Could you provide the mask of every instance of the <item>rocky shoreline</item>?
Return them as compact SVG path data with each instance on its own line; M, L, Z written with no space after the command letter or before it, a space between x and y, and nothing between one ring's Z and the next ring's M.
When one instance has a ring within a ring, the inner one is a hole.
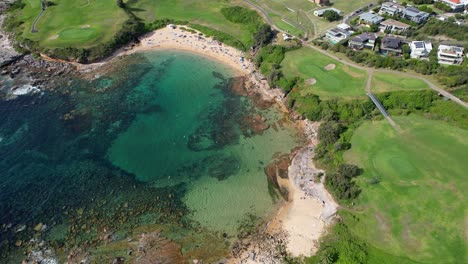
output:
M21 57L0 68L0 99L13 99L20 95L35 93L50 89L56 86L56 78L70 76L75 74L75 68L72 64L36 59L30 54Z
M326 227L332 223L338 206L324 186L324 172L316 168L313 164L313 152L317 144L318 123L313 123L303 119L296 113L290 111L286 106L284 93L279 89L271 89L265 82L265 78L254 69L242 72L246 75L244 85L237 87L239 94L251 97L260 108L276 105L296 123L303 133L307 143L302 147L297 149L287 156L278 158L278 163L269 169L275 173L268 173L270 178L279 181L277 185L287 202L282 208L283 213L279 214L254 236L239 242L233 247L232 254L233 258L225 262L232 263L282 263L284 257L290 253L290 235L282 227L285 216L294 200L293 193L299 193L301 197L307 197L313 199L324 205L319 217ZM21 57L9 56L10 60L0 67L0 98L12 99L25 93L34 93L49 89L56 85L54 78L80 73L92 73L97 68L84 67L81 72L76 64L51 60L36 59L31 55L19 56ZM262 116L251 116L249 120L251 122L250 127L258 127L258 133L268 128L265 124ZM5 80L9 81L9 85L2 85Z
M0 28L0 48L2 52L0 54L0 68L13 62L19 59L22 55L15 50L8 34L2 30L1 26ZM10 1L6 0L1 2L0 5L0 25L3 25L3 23L6 17L4 13L5 12Z

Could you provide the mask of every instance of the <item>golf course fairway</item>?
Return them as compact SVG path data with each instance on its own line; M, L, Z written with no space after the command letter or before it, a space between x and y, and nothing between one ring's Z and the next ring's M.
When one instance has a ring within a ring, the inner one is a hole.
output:
M394 117L403 130L397 133L386 121L365 122L354 132L351 142L352 148L343 155L346 162L356 164L364 169L364 174L357 180L363 191L352 208L343 211L344 219L354 233L376 247L398 256L404 256L416 261L437 263L466 263L466 250L463 237L465 225L467 202L464 191L468 189L467 179L468 163L468 132L439 121L435 121L416 116Z

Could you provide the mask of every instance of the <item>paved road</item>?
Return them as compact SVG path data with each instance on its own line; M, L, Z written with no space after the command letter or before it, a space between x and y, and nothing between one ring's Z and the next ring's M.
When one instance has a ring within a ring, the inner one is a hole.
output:
M35 27L37 23L45 11L47 7L45 3L43 2L45 1L41 1L41 11L34 21L31 28L31 33L37 33L38 31Z
M374 72L391 73L396 74L401 76L405 76L415 78L424 81L432 89L445 97L462 106L468 109L468 104L452 94L440 87L421 76L411 73L392 70L386 69L376 69L363 66L358 64L343 60L340 58L322 49L307 43L306 45L315 50L327 56L339 61L344 64L352 67L367 71L368 75Z
M366 71L368 74L368 76L372 76L374 71L377 72L391 73L415 78L424 81L432 89L445 97L462 106L468 109L468 104L437 85L422 77L416 74L398 71L385 69L376 69L368 67L362 66L358 64L344 60L322 49L312 45L307 42L303 41L303 45L311 48L325 55L341 62L346 65ZM270 26L276 30L281 32L291 34L278 28L271 19L266 11L261 7L249 0L243 0L247 3L259 11L265 18ZM370 91L370 77L368 77L368 87L366 87L366 90Z

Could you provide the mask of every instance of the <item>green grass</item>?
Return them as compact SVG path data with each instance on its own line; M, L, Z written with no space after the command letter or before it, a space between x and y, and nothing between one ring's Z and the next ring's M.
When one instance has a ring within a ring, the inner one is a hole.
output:
M366 122L356 130L351 140L352 148L343 155L347 162L356 164L364 168L364 174L357 180L363 191L351 212L344 212L344 219L354 233L372 245L394 255L407 257L416 261L431 263L466 263L466 242L464 238L467 201L464 193L468 188L466 177L468 169L468 131L453 127L443 122L430 120L415 116L395 117L395 121L402 127L403 132L396 132L386 121ZM381 178L381 183L371 185L368 181L375 177ZM357 221L352 215L357 216Z
M117 32L129 17L122 9L118 7L115 0L55 0L56 5L48 8L40 19L36 27L40 32L31 34L31 26L41 9L40 0L23 0L26 4L25 8L16 13L24 23L18 30L25 37L35 41L39 41L39 45L44 48L67 47L84 48L94 46L110 40ZM220 12L221 8L244 4L240 0L229 1L208 0L204 1L182 0L144 0L132 1L125 1L129 10L146 23L152 22L156 19L161 19L165 18L182 21L187 21L209 27L228 34L240 40L248 48L252 43L252 31L246 26L230 22Z
M58 5L48 7L35 27L40 31L36 33L31 33L31 26L41 9L40 0L22 0L27 6L17 14L24 23L20 29L24 37L37 41L44 47L65 47L69 46L80 47L89 47L110 40L128 18L124 11L117 6L115 0L83 0L53 0Z
M267 11L274 22L280 29L287 30L292 34L298 36L300 32L304 36L306 32L309 36L314 34L314 26L308 18L306 12L316 8L316 5L310 1L302 0L259 0L255 3L261 6ZM293 27L287 23L281 20L283 19L287 21L295 27Z
M280 16L274 14L270 14L270 16L273 21L277 27L295 36L303 35L304 33L304 31L287 23L282 20Z
M312 49L304 46L303 48L286 53L286 56L281 65L286 76L298 76L304 79L305 81L301 91L301 96L306 96L309 94L318 94L321 98L346 97L358 97L365 96L365 91L367 72L347 66ZM325 70L324 67L329 64L335 64L336 68L332 70ZM307 80L312 78L316 79L316 83L312 85L308 84Z
M429 89L429 87L424 81L414 78L403 76L397 74L389 73L375 73L373 77L372 84L372 91L375 93L387 92L405 90L420 90Z
M139 17L149 22L158 19L167 18L182 21L187 21L209 27L228 34L238 39L248 47L252 43L252 34L247 27L228 21L220 12L221 8L239 5L243 5L243 2L238 0L230 1L204 0L206 1L180 0L138 0L130 6L135 10L134 13Z
M333 7L338 9L340 10L346 14L358 9L371 3L374 3L375 5L376 1L374 0L355 0L351 1L347 0L336 0L334 1L333 2Z

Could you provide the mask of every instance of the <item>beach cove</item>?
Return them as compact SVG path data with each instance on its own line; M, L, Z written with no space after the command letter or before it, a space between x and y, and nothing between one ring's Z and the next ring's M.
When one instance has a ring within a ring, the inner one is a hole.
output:
M99 236L96 246L104 240L115 249L103 255L106 247L90 254L105 259L115 253L131 260L139 256L138 246L152 244L145 240L171 242L169 247L164 249L172 259L216 261L231 254L227 251L235 243L240 232L253 222L253 227L272 235L284 232L289 251L294 255L307 254L317 248L315 242L320 237L334 212L325 208L334 203L329 197L322 199L314 191L321 187L308 188L319 171L310 166L317 126L304 121L293 122L289 119L279 91L271 90L250 61L241 59L242 53L215 41L180 29L165 28L142 38L140 45L119 54L111 62L77 66L85 78L65 82L63 91L57 90L36 100L45 113L53 109L60 109L50 127L43 127L32 122L2 127L2 147L21 143L25 149L35 149L35 141L11 140L28 134L39 126L45 135L60 134L62 129L68 129L63 138L46 137L55 151L36 150L55 160L51 175L56 175L55 169L69 170L68 166L62 165L66 158L77 157L76 168L88 168L87 175L93 175L98 171L105 178L93 179L86 184L101 185L107 181L109 185L94 194L89 190L79 196L89 195L90 200L63 205L43 204L55 208L58 215L67 213L63 220L58 217L52 223L38 211L37 218L14 222L10 228L14 231L25 225L28 231L42 234L58 257L63 247L56 247L73 234L70 244L83 244L87 237ZM278 193L265 174L265 168L296 148L290 158L294 166L289 167L289 181L278 180L277 185L289 188L288 203L282 203ZM234 262L261 261L261 254L251 255L260 248L254 246L240 251ZM114 225L106 226L105 216L101 224L86 221L83 216L101 218L104 211L120 220ZM307 223L309 219L315 220L306 233L294 231L295 225ZM57 96L61 101L52 108L49 96ZM258 105L260 101L278 102L272 106ZM53 146L66 139L67 143L60 150ZM65 176L61 181L66 187L69 179ZM75 251L76 260L85 255ZM80 176L84 169L73 169ZM10 113L12 119L19 118L18 114ZM115 187L115 175L118 170L118 183ZM74 186L89 186L77 181ZM63 186L55 185L55 191L60 191ZM99 159L99 170L93 163ZM42 176L46 184L50 176ZM12 159L10 165L18 162Z

